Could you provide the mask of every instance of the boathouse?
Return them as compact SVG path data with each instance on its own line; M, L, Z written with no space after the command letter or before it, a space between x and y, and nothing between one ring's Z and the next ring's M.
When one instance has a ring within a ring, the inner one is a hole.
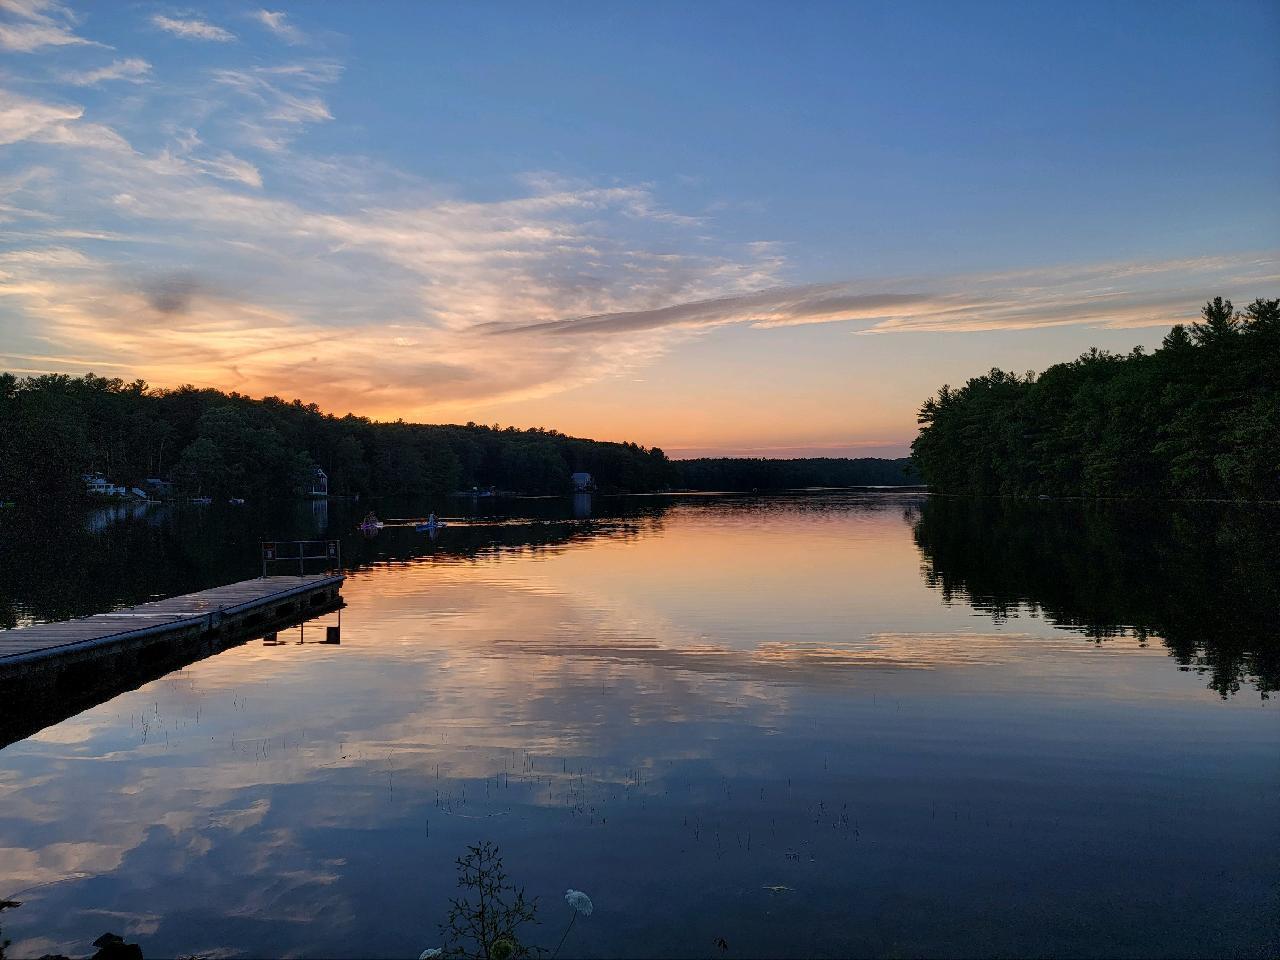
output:
M85 484L86 492L94 496L111 497L122 497L129 496L129 491L127 487L117 485L107 479L100 473L87 473L82 475L82 479Z

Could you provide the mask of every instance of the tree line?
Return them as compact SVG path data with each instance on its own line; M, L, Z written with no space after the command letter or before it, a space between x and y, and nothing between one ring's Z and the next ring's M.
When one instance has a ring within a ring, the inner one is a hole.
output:
M62 505L84 497L83 474L99 472L117 484L140 487L147 478L171 480L178 495L272 499L301 495L311 487L317 465L327 474L330 494L344 496L436 494L477 487L541 494L569 491L573 471L590 472L598 489L622 493L666 489L678 484L678 471L660 448L573 438L553 430L476 425L427 425L402 422L382 423L351 415L324 414L316 405L185 386L170 390L150 388L145 382L56 374L19 378L3 372L0 376L0 499L25 506Z
M587 472L599 492L647 492L676 489L738 490L908 482L907 461L817 459L778 461L743 459L671 461L660 448L576 438L545 428L375 422L363 417L326 415L316 405L270 397L261 399L191 386L157 390L140 380L52 374L20 378L0 372L0 500L38 509L59 507L85 498L84 474L100 473L115 484L143 489L148 477L172 482L175 495L262 500L298 496L311 489L317 466L325 472L331 496L389 496L441 494L481 487L539 495L571 492L571 473Z
M909 458L890 459L872 458L807 458L785 459L743 458L701 458L677 461L682 487L693 490L713 490L736 491L793 489L807 487L897 486L921 483L919 475Z
M1201 322L1175 326L1150 355L1138 346L1126 355L1093 349L1073 361L1023 376L995 369L956 388L944 386L919 409L920 431L912 446L914 461L931 489L945 493L1052 496L1280 499L1280 300L1257 299L1241 312L1220 296L1204 305Z

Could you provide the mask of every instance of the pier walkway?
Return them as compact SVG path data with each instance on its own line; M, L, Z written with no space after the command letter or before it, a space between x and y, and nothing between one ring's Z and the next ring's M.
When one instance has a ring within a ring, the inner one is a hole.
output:
M197 639L260 629L268 630L273 624L302 619L340 604L338 589L345 578L340 574L263 577L102 614L62 622L33 625L0 631L0 679L43 671L56 664L107 660L127 652L174 646Z

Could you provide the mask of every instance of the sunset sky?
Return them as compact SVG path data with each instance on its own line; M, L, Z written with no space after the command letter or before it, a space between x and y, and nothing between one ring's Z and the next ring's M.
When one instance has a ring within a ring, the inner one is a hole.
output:
M285 396L382 419L513 424L662 446L669 454L902 455L915 431L915 410L928 394L994 367L1036 371L1087 349L1157 345L1169 324L1193 318L1207 296L1280 296L1280 11L1278 3L416 3L256 5L0 0L0 370L99 374Z

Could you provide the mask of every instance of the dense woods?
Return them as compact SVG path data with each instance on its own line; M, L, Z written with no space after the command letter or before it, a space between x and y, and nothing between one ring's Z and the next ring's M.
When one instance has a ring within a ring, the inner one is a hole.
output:
M21 379L0 373L0 498L26 506L68 503L84 496L83 473L99 471L116 483L132 487L150 477L172 480L178 494L269 499L299 495L310 486L316 465L326 471L332 495L390 495L440 493L479 486L534 493L555 493L570 490L570 472L588 471L605 491L646 491L674 486L679 478L661 449L572 438L551 430L372 422L362 417L325 415L316 406L271 397L260 400L210 389L151 390L145 383L89 376L46 375Z
M677 461L682 486L688 489L736 491L791 489L806 487L835 487L869 485L895 486L920 483L919 476L909 458L891 459L867 458L811 458L789 459L737 458L703 458Z
M1021 376L995 369L957 389L945 386L919 410L920 431L912 455L926 482L937 492L974 494L1257 499L1280 499L1280 300L1256 300L1241 312L1228 300L1216 298L1204 306L1201 323L1175 326L1151 355L1138 348L1122 356L1094 349L1073 361Z
M173 390L153 389L144 383L90 376L45 375L22 378L0 373L0 500L37 508L65 504L85 497L84 473L100 473L121 486L142 486L147 477L172 481L176 495L259 500L299 496L310 487L317 465L326 473L331 495L389 496L445 493L479 487L534 494L569 493L572 472L588 472L601 492L646 492L679 488L739 490L911 482L905 460L669 460L661 449L569 437L554 430L491 426L379 423L350 415L339 417L322 413L316 405L270 397L261 399L186 386Z

